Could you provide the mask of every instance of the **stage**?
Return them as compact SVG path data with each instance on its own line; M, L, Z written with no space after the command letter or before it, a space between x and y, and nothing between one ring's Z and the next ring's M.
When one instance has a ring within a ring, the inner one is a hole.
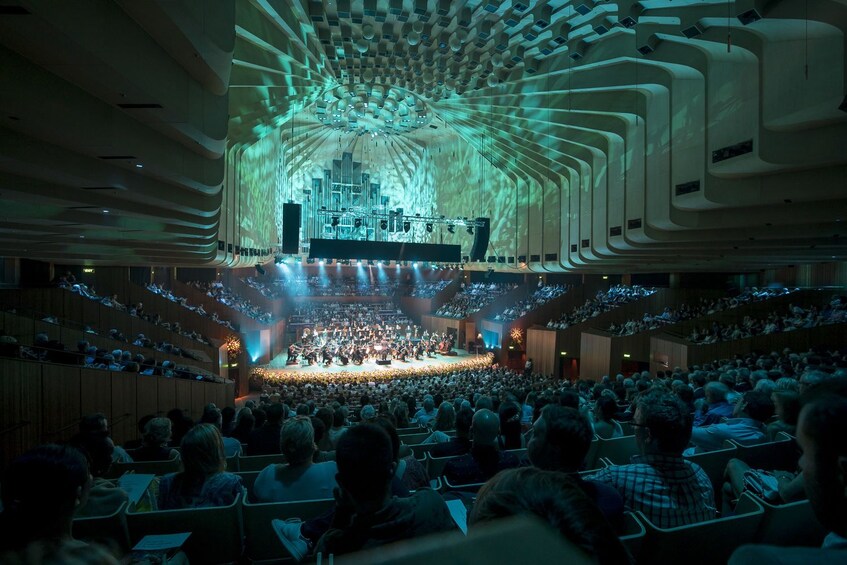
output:
M302 366L299 363L295 365L286 365L287 353L279 354L268 365L254 368L252 374L260 375L269 380L295 381L299 379L311 380L324 378L330 380L337 378L366 376L378 380L426 375L449 371L490 366L493 361L493 354L469 354L464 350L455 350L458 354L454 356L438 355L434 358L413 359L406 361L393 360L390 365L378 365L375 360L369 360L361 365L333 363L328 366L321 364Z

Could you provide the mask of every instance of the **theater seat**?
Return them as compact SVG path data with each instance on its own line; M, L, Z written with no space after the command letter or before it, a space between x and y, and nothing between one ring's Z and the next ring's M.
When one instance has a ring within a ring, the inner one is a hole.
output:
M132 472L140 474L152 474L157 476L161 476L179 471L181 466L181 461L179 457L174 459L159 461L134 462L128 463L116 462L112 464L108 474L108 478L114 478L122 476L125 472Z
M269 465L274 464L283 464L286 462L284 456L280 454L273 454L271 455L239 456L238 459L238 468L239 472L243 472L260 471Z
M123 502L115 512L109 515L75 518L72 524L72 533L74 538L88 542L96 542L107 547L112 543L116 543L121 552L127 552L130 548L130 541L126 518L127 503Z
M782 546L800 546L819 547L828 531L819 523L808 500L778 505L771 504L754 495L747 494L753 498L764 508L764 515L757 536L757 542L767 544Z
M731 517L712 520L674 528L660 528L652 524L642 512L636 512L636 517L645 526L646 532L640 552L636 559L640 563L675 565L681 563L688 565L709 565L717 563L725 563L733 551L738 547L754 540L762 521L764 514L762 506L746 493L742 493L736 508L737 514Z
M192 532L183 548L191 563L215 564L236 562L242 557L242 524L241 517L242 495L239 494L230 506L142 512L135 512L132 506L125 513L131 541L133 545L146 535L167 534L186 532Z
M305 520L323 515L333 509L335 505L334 499L320 499L320 500L274 503L261 503L255 504L245 501L242 508L248 558L253 561L279 558L287 555L281 543L277 538L271 525L271 521L275 519L285 520L289 518L298 518Z
M725 442L724 448L710 452L698 453L684 458L700 466L708 476L713 486L715 497L716 507L720 508L725 469L730 459L738 457L738 446L730 442Z
M626 512L623 516L623 522L620 533L619 538L624 545L633 557L639 555L646 533L646 528L637 518L632 512Z
M596 457L595 461L604 458L608 460L615 465L622 465L629 464L632 456L639 454L639 449L635 440L635 435L605 440L599 437L595 458Z

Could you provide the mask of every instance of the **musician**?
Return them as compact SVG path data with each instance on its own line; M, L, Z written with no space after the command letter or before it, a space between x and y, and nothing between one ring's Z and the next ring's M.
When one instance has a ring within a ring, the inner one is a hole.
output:
M288 348L288 356L285 364L296 364L299 353L299 349L296 343L291 343Z

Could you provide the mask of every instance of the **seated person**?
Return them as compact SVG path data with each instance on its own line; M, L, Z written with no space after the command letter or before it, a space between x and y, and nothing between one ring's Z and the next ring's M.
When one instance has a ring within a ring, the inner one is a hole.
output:
M732 416L733 412L733 406L727 401L727 397L730 392L729 388L722 383L714 381L707 384L704 389L705 399L705 403L701 410L696 413L694 420L694 426L697 427L719 423L722 418L728 418Z
M427 395L424 399L422 408L416 412L413 418L419 427L427 427L431 420L435 419L437 412L435 408L433 396Z
M609 439L623 437L623 431L620 425L614 418L618 410L617 404L614 399L607 396L601 396L595 403L593 412L594 420L594 431L601 439Z
M766 433L768 441L776 441L776 436L782 432L792 436L796 436L796 428L800 410L800 403L798 391L790 390L776 390L771 393L771 398L774 404L774 410L777 417L777 421L768 424Z
M286 412L286 408L280 403L272 403L266 410L267 419L261 427L254 428L249 437L247 451L249 456L260 455L279 454L279 441L281 429L281 421L285 418Z
M154 418L147 422L142 439L142 446L131 453L134 461L164 461L173 459L179 457L179 452L174 449L167 447L172 435L172 424L170 420L166 418Z
M619 528L622 524L624 507L623 499L616 489L605 483L582 479L578 472L582 469L593 439L593 435L588 420L575 409L552 404L544 407L539 418L533 426L533 435L527 447L527 453L533 466L550 471L558 471L570 476L573 480L597 506L613 527Z
M4 475L2 493L3 511L0 515L0 563L57 563L80 562L92 563L117 564L118 560L101 548L73 539L72 524L75 509L86 504L91 485L91 478L85 456L73 446L44 445L30 451L14 460Z
M754 444L766 441L766 427L765 423L773 414L774 407L769 395L763 392L751 391L744 394L743 398L735 404L733 417L725 422L692 429L691 442L698 452L703 451L713 451L721 448L725 440L734 440L742 444Z
M222 433L222 411L213 404L209 404L205 408L200 420L201 423L208 423L213 425L219 429ZM233 457L241 454L242 450L241 443L237 438L224 436L222 435L226 457Z
M558 472L526 467L507 470L497 475L481 487L468 519L468 525L471 532L477 525L500 518L522 514L534 514L559 531L565 538L583 551L587 562L612 565L625 564L633 562L627 551L603 516L573 478Z
M331 528L319 540L316 550L325 554L339 555L439 532L453 531L457 529L441 496L429 489L421 489L408 498L397 498L390 495L392 479L396 467L390 437L381 427L369 423L350 428L339 440L336 455L338 467L336 498L337 505Z
M190 429L183 438L181 445L181 452L183 471L166 475L160 481L158 497L158 506L160 510L230 505L243 490L241 477L224 471L226 467L226 461L221 434L212 424L198 424Z
M444 476L453 485L460 485L480 483L484 482L502 470L519 466L519 459L514 453L499 451L499 417L488 409L480 409L474 415L471 428L472 444L470 452L447 462L444 468Z
M464 406L456 413L455 426L456 437L444 443L440 443L429 450L430 457L446 457L466 454L471 450L470 430L474 413L470 407Z
M85 434L77 434L70 443L86 456L92 478L92 485L86 502L77 507L74 514L74 518L97 516L105 516L113 514L123 503L128 501L128 494L121 488L115 485L113 481L103 478L108 472L112 464L112 455L115 447L113 441L107 434L100 432L89 432Z
M797 442L803 453L800 463L810 504L819 523L830 532L820 548L804 547L789 548L765 545L746 545L736 550L729 561L730 565L742 565L750 563L776 563L788 565L814 563L847 563L847 462L847 444L844 440L843 432L847 427L847 379L839 377L811 387L801 395L802 407L798 423Z
M288 463L268 465L257 477L252 490L252 496L256 502L282 502L331 498L336 482L337 467L333 460L315 464L312 459L317 451L314 436L314 431L310 418L306 416L298 416L285 422L282 428L280 438L280 450Z
M456 417L455 411L452 404L445 401L439 406L432 429L433 433L422 441L421 444L442 443L450 442L451 436L448 434L454 430Z
M631 424L635 431L635 438L641 455L633 457L632 464L611 466L587 478L611 485L622 495L626 507L632 511L641 511L656 527L669 528L690 524L714 518L716 513L713 488L710 480L703 469L682 457L682 452L689 442L692 430L692 418L684 403L673 393L660 390L651 390L638 397L634 416Z

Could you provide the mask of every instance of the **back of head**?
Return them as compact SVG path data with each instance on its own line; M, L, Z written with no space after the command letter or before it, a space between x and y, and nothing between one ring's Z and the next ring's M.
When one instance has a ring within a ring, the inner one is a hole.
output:
M771 399L771 395L765 392L753 390L744 394L743 399L743 405L739 405L738 408L743 410L750 418L763 423L772 417L774 413L774 405Z
M708 402L713 403L725 401L729 392L729 388L721 382L710 382L705 387L705 397Z
M183 467L186 474L193 477L203 477L223 471L226 466L225 452L221 435L216 426L209 424L198 424L190 429L185 435L182 440L180 453Z
M575 472L580 470L590 447L593 436L590 424L586 418L574 409L552 404L544 407L540 417L534 428L533 437L527 447L529 457L534 466L548 470L557 470L565 472Z
M455 430L458 437L464 437L468 439L473 419L474 411L468 406L463 406L456 414Z
M90 432L74 436L70 443L82 452L86 457L92 477L101 477L107 473L111 466L114 449L114 443L107 433L103 432Z
M499 418L491 410L485 409L480 409L474 415L472 424L473 446L490 445L497 445L499 433Z
M517 449L521 447L521 434L522 430L521 423L521 417L522 413L521 408L516 402L510 401L505 401L499 408L498 412L500 431L501 435L505 437L505 449Z
M475 403L475 407L477 411L482 410L493 410L493 402L491 398L483 395L478 398Z
M566 390L561 393L559 400L559 404L564 407L578 409L580 404L580 396L576 391L572 390Z
M63 526L71 521L77 501L84 498L89 482L89 469L85 456L75 447L64 445L44 445L30 451L14 460L6 471L2 481L2 496L4 511L2 515L3 540L0 549L17 549L35 540L62 535Z
M265 410L267 418L267 425L279 425L285 414L286 409L284 405L277 402L269 405Z
M382 428L388 434L391 441L392 451L393 457L395 461L399 460L401 441L395 425L391 421L388 417L381 417L374 419L372 423Z
M429 412L433 410L435 405L434 400L432 396L427 395L424 399L423 403L423 407L424 411Z
M652 450L667 454L680 455L690 441L692 430L693 418L685 404L675 395L664 390L656 389L641 395L637 402L637 411L640 415L641 421L635 422L649 430ZM637 438L643 437L637 434Z
M204 409L200 419L200 423L206 423L214 425L220 429L221 429L222 415L221 410L217 408L214 404L208 404Z
M613 419L618 410L616 401L608 396L602 396L595 402L595 414L601 417L605 422Z
M172 424L170 420L166 418L153 418L146 424L143 436L143 441L145 445L154 446L164 446L171 439L172 431Z
M561 473L526 467L500 472L480 489L467 522L472 529L475 525L501 518L528 513L537 516L561 533L564 537L584 551L587 557L603 565L624 564L632 561L613 530L600 512L595 503L586 496L580 487L573 479Z
M455 411L453 405L448 402L442 402L439 407L436 416L434 429L442 431L448 431L453 429L455 425L456 417Z
M358 502L377 501L386 495L394 472L394 459L390 437L383 428L374 424L363 424L351 428L340 437L336 449L336 461L338 468L337 482Z
M316 449L314 431L311 420L308 416L296 416L295 418L287 420L283 425L280 432L280 450L289 464L298 465L311 461Z
M107 417L102 413L96 413L84 416L80 419L79 429L80 433L107 431Z
M333 422L333 410L328 407L322 407L317 410L315 416L323 421L326 429L332 428Z
M771 395L774 402L774 409L780 420L786 424L796 426L801 408L800 401L800 397L798 392L794 390L775 390Z

